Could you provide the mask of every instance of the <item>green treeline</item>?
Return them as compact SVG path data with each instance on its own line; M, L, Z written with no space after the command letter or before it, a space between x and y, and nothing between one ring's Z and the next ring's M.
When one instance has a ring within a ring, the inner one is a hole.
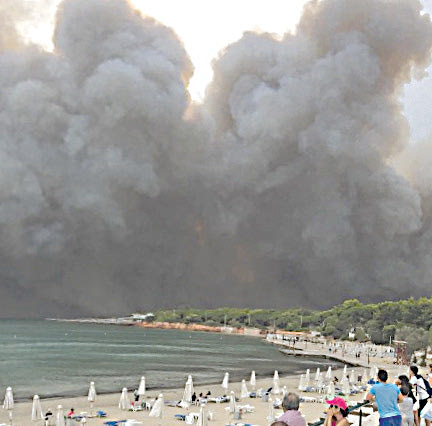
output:
M303 331L314 330L319 331L324 335L346 340L350 331L355 330L356 340L364 341L369 340L378 344L384 344L394 339L407 341L410 351L426 348L432 341L432 298L421 298L416 300L412 299L374 304L363 304L355 299L348 300L327 310L321 311L302 308L292 308L287 310L222 308L209 310L186 308L171 310L160 310L155 313L155 321L194 323L215 326L225 325L235 327L257 327L263 329L271 328L284 329L290 331Z

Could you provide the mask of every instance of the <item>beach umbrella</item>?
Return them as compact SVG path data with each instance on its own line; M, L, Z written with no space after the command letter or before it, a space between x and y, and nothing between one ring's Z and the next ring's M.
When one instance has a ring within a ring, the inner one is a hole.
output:
M32 408L31 419L33 421L39 421L44 419L41 406L40 399L38 395L34 395L33 400Z
M14 401L12 389L11 387L7 387L4 400L3 407L4 409L8 410L10 423L12 424L13 413Z
M319 381L318 380L320 376L320 368L318 367L316 371L315 377L315 381Z
M146 389L145 378L143 375L140 380L139 386L137 392L140 398L143 399L144 395L145 397Z
M250 395L249 394L246 384L246 382L243 378L241 386L241 398L246 398Z
M253 390L255 390L256 382L256 376L255 371L252 371L251 374L250 381L250 385L251 385Z
M275 370L273 380L273 392L274 394L278 394L280 393L279 380L279 375L277 370Z
M162 418L163 412L163 407L164 403L163 394L159 394L159 395L149 414L149 418L150 417Z
M374 376L375 371L373 366L371 366L370 369L369 374L369 378L371 379L375 379L375 374Z
M193 376L189 375L185 385L183 396L181 401L181 405L183 408L187 408L192 401L193 386L192 377Z
M65 422L62 405L58 405L57 409L56 418L56 426L65 426Z
M366 368L363 369L362 380L362 384L366 384L367 382L367 372Z
M299 391L304 391L306 389L305 382L305 375L301 374L300 377L298 388Z
M282 392L283 397L287 394L288 390L287 392L287 388L288 387L284 386L283 385Z
M129 410L130 406L131 406L128 394L128 391L126 387L122 389L122 391L119 402L119 408L124 411Z
M235 395L233 391L231 391L230 394L230 401L229 410L231 413L235 413L237 411L237 407L235 397Z
M322 374L320 373L316 382L316 386L319 391L321 392L322 389L324 385L323 380Z
M350 387L348 379L344 376L341 383L342 391L342 393L346 396L350 395Z
M95 385L93 381L91 381L89 387L88 396L88 400L90 403L90 416L93 416L93 406L96 399L97 394L95 389Z
M333 382L334 381L330 381L327 387L326 392L329 398L331 398L335 396L335 386Z
M272 398L269 398L268 403L269 404L268 409L268 413L267 420L269 424L273 423L274 419L275 421L275 416L274 411L273 402Z
M326 377L327 379L331 379L332 377L332 369L330 365L327 370L325 378Z
M345 363L343 371L343 376L346 377L347 373L347 366Z
M207 413L203 406L201 406L197 422L197 426L207 426L208 422Z
M310 380L310 370L308 369L306 370L305 381L305 385L306 387L309 386Z
M227 391L229 386L229 374L227 371L225 374L221 385L224 390Z
M350 374L349 381L352 384L354 384L356 380L355 379L355 373L354 369L352 369Z

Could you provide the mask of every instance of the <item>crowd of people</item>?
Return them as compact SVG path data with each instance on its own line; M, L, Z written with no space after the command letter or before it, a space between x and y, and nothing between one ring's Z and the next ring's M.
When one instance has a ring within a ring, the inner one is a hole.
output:
M430 363L428 377L424 377L419 374L418 366L412 365L409 370L409 375L400 375L393 384L388 382L388 374L386 370L380 369L377 376L378 381L372 386L366 396L366 401L375 402L379 415L379 426L420 426L420 419L424 418L425 426L431 426L432 414L432 365ZM299 409L300 397L295 393L289 393L284 396L282 406L285 413L270 426L306 426L306 422ZM347 403L342 397L338 396L326 401L329 404L323 426L350 426L347 418L349 411Z

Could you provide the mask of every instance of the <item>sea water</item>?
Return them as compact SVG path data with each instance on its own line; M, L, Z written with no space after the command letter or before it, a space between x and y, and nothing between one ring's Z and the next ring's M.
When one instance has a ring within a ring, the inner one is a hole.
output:
M232 380L248 379L252 370L256 371L258 377L271 376L276 368L280 374L295 374L318 367L322 370L328 366L337 367L337 363L323 359L285 356L275 347L256 337L176 330L146 329L134 327L50 321L24 320L0 320L0 391L11 385L16 399L26 399L38 394L42 397L86 395L90 381L95 381L98 393L117 392L123 387L136 389L141 376L145 375L148 388L163 388L183 386L188 374L192 374L195 384L221 382L225 371L229 372Z

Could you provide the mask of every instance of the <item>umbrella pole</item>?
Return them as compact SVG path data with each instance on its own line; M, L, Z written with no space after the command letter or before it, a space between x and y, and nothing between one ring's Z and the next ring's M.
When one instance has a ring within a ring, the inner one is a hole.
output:
M9 410L9 421L10 425L13 425L13 414L12 410Z
M94 403L92 402L90 402L90 416L93 417L93 407Z

